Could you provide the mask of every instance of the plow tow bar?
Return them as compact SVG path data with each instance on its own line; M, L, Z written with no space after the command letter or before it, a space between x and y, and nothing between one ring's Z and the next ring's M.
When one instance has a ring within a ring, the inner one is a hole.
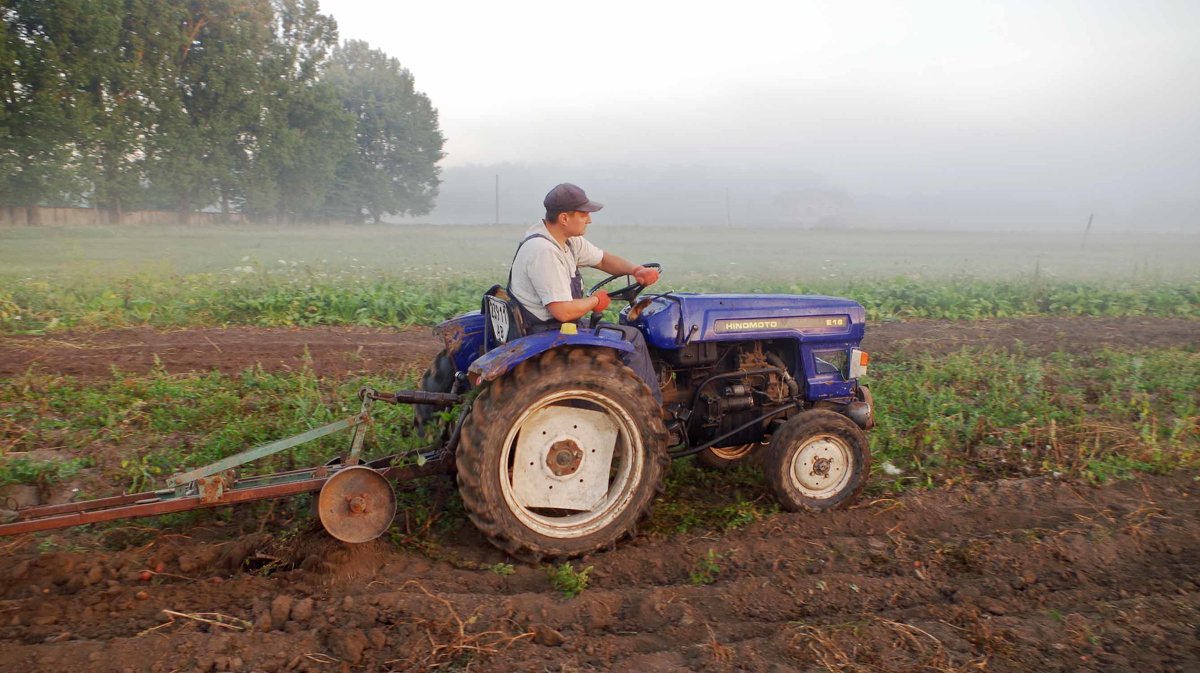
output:
M146 517L322 491L320 517L324 526L336 538L360 543L382 534L390 524L395 505L389 481L401 482L453 471L453 452L441 447L386 456L362 463L361 452L371 420L370 409L374 400L397 404L416 403L447 407L462 401L462 396L418 391L383 393L364 387L359 393L363 409L357 414L285 439L256 447L190 471L177 473L166 479L169 488L82 501L18 509L12 522L0 524L0 537L128 518ZM321 466L239 478L236 467L345 429L353 429L350 453L344 458L339 458ZM337 485L331 492L323 491L331 482ZM416 464L393 465L400 460ZM384 510L390 497L391 511Z

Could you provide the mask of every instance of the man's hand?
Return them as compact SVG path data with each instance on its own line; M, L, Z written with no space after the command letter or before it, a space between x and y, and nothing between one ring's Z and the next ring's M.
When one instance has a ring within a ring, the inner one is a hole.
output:
M634 272L634 277L641 286L649 286L654 284L659 279L659 271L653 268L643 266L639 266Z
M597 303L592 310L595 312L602 312L607 309L611 302L611 300L606 290L596 290L591 296L598 299Z

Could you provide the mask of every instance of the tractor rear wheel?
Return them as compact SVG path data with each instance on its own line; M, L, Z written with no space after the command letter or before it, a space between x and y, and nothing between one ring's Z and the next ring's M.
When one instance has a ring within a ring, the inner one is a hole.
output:
M867 438L861 428L842 414L826 409L812 409L785 422L773 436L764 454L763 465L768 484L781 506L788 511L823 511L847 506L856 499L864 487L870 472L871 455Z
M525 362L481 390L468 415L456 455L458 484L469 518L491 543L515 557L528 560L582 555L614 544L621 536L634 533L637 523L648 513L668 465L667 436L659 408L646 385L607 348L559 348Z

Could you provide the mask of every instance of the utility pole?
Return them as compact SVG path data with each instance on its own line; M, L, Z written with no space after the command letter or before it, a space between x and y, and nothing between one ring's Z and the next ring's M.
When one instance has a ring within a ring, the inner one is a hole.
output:
M1084 232L1082 245L1080 250L1085 250L1087 238L1091 228L1094 216L1094 212L1089 215L1088 222Z
M500 201L499 192L500 182L500 178L499 174L495 174L495 224L499 226L500 220L499 215Z

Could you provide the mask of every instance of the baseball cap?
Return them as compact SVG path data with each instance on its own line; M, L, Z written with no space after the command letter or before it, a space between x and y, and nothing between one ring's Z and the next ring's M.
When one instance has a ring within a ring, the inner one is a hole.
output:
M546 196L544 200L544 205L547 211L556 212L576 211L589 212L596 212L603 208L603 204L589 200L583 189L571 183L561 183L553 188Z

